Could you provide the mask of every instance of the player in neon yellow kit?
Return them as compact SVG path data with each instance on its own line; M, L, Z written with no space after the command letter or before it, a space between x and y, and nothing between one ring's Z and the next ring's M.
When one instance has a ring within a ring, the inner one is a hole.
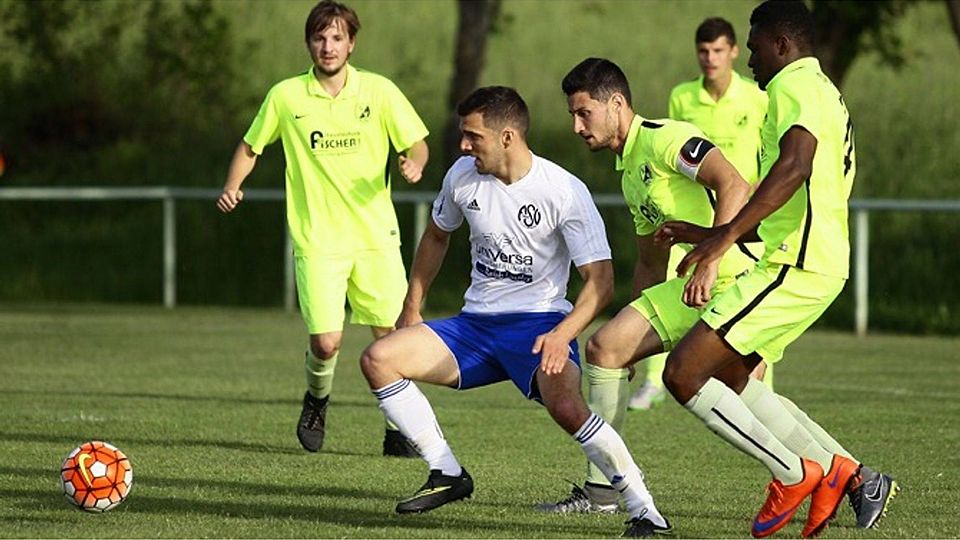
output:
M681 223L666 223L656 234L660 241L698 242L677 267L678 274L726 255L735 241L762 239L766 250L755 268L711 300L699 321L669 354L663 382L675 399L725 441L764 464L773 475L767 499L753 522L752 535L765 538L787 525L805 498L811 496L810 511L801 535L808 538L821 533L835 515L844 494L848 493L860 527L873 527L898 489L895 480L861 465L823 429L795 405L748 375L760 360L771 363L825 311L842 290L849 272L848 201L856 169L853 125L840 93L825 75L813 53L813 17L802 1L767 1L751 14L750 65L761 88L767 89L770 103L762 131L761 180L753 197L728 224L707 228Z
M310 335L305 360L307 387L296 435L305 449L316 453L322 446L325 432L325 417L341 340L345 297L352 308L351 323L369 325L375 338L389 333L399 315L406 289L405 272L400 254L399 230L392 202L388 172L391 146L399 153L399 169L407 182L418 182L428 158L426 127L401 91L387 78L352 67L348 60L355 46L360 23L356 13L345 5L326 0L315 5L307 19L304 38L314 66L302 74L280 82L271 89L233 157L218 206L222 212L232 212L244 196L240 188L266 146L280 139L284 150L287 218L295 253L297 286L301 310ZM385 455L418 456L408 441L388 423L383 449Z
M721 260L697 268L691 277L666 279L669 250L652 242L657 227L679 215L705 226L726 222L744 204L751 189L728 160L695 125L671 120L648 120L634 113L627 78L617 65L607 59L589 58L570 70L562 84L575 131L591 151L609 150L616 155L616 169L622 171L622 191L633 217L638 250L633 279L633 301L599 329L587 342L584 372L588 380L588 404L592 410L619 431L625 414L629 390L627 381L629 368L642 359L670 349L699 318L699 310L713 294L732 284L737 275L748 270L755 262L738 249L731 250ZM611 512L617 509L617 494L596 466L589 464L584 488L575 486L567 499L537 507L547 512Z
M711 142L717 145L746 181L753 186L759 179L760 130L767 108L767 96L753 81L743 77L733 69L734 60L740 55L733 26L726 20L714 17L706 19L698 27L695 34L695 43L701 75L674 87L670 95L668 113L671 119L689 122L700 128ZM666 394L663 388L662 375L666 354L658 354L646 360L647 376L643 384L631 398L627 408L633 410L646 410L662 402ZM760 378L772 387L772 369L765 369L766 364L760 363L753 375ZM675 267L684 254L674 248L670 262L670 267ZM756 257L763 251L759 246L747 245Z

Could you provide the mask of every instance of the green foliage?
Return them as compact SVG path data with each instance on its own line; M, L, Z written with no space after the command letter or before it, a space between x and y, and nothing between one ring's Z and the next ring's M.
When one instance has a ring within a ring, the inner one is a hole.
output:
M183 185L219 188L233 150L271 85L309 66L300 28L314 0L267 2L252 0L0 0L0 144L9 161L3 185ZM743 44L754 0L683 0L548 2L541 0L503 2L480 83L516 86L532 109L531 147L583 178L595 193L618 193L619 181L610 153L590 154L573 132L559 82L568 69L587 56L606 56L621 64L630 79L637 111L649 118L665 117L667 96L675 83L697 76L692 34L703 17L717 15L732 20ZM842 91L857 128L858 169L854 198L959 198L960 104L953 89L960 87L960 54L940 2L839 3L835 7L880 19L858 44L860 53L846 75ZM160 294L160 207L153 203L106 205L1 202L0 221L0 299L158 301ZM283 205L247 202L232 216L218 215L211 201L178 204L179 301L189 304L278 305L282 293ZM452 69L456 7L455 2L354 0L363 24L352 63L395 80L431 128L431 160L423 182L413 187L395 181L394 189L436 190L445 170L439 136L447 116L446 95ZM881 211L872 218L871 328L952 333L960 331L960 319L950 313L960 296L947 279L960 271L952 247L957 234L954 214L896 217ZM617 265L617 295L611 312L627 302L635 249L626 209L603 209ZM455 310L466 284L466 238L458 235L430 299L432 305ZM246 188L283 188L283 154L275 144L259 160ZM850 289L824 317L831 327L850 328L853 306ZM407 260L413 245L413 209L399 206ZM104 237L78 233L100 222ZM743 48L736 67L745 74L748 51ZM898 69L890 65L891 51L906 60ZM113 280L120 264L130 276ZM86 268L81 279L69 269Z
M0 440L4 460L0 467L0 538L614 538L622 532L625 515L550 515L533 511L534 503L557 500L570 492L566 479L582 481L584 458L576 443L552 422L544 409L524 399L509 382L464 393L422 384L448 440L477 483L473 497L420 516L394 515L393 505L421 485L427 473L423 461L380 457L383 420L355 362L371 335L365 328L347 327L328 418L326 448L318 455L301 451L293 433L303 386L304 328L297 315L261 310L79 308L0 306L0 407L3 411ZM957 339L880 336L862 340L839 334L812 333L801 338L777 367L776 386L826 428L860 460L895 476L903 488L879 530L857 530L846 501L824 538L957 538L960 528L952 509L960 506L956 483L958 431L951 427L960 412L960 365L956 361ZM669 401L651 413L629 413L622 432L661 510L672 521L678 538L743 538L765 495L768 472L717 438L683 408ZM116 509L101 515L84 514L67 505L57 486L58 465L72 448L90 439L108 440L129 455L135 475L131 496ZM798 537L806 512L804 507L780 536Z

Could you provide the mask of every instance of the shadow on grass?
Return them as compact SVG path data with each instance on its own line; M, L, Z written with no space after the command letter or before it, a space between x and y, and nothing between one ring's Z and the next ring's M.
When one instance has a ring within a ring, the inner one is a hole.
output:
M228 405L257 405L301 407L302 395L292 399L255 398L240 396L211 396L180 394L171 394L152 392L125 392L92 390L76 391L58 391L57 396L77 396L85 398L108 398L160 400L213 403ZM331 399L331 406L338 407L353 407L376 408L376 401L372 396L368 399L339 398L334 395ZM0 395L33 395L49 399L50 395L49 390L17 390L7 389L0 391Z
M538 536L557 537L561 535L598 537L611 535L618 531L606 526L577 523L563 523L564 520L551 520L549 524L522 520L524 512L514 513L518 520L504 520L502 511L488 517L468 517L461 514L471 511L472 502L461 502L435 511L427 515L398 515L393 512L393 499L382 505L382 510L369 510L341 504L327 504L314 498L304 505L257 502L233 502L175 496L168 497L138 494L135 487L131 498L113 513L156 514L167 514L185 519L192 515L213 516L228 519L294 520L309 523L334 525L353 528L360 527L395 528L415 530L442 531L437 538L458 529L471 536L476 536L478 531L489 531L512 537ZM0 497L8 501L16 501L32 510L74 512L55 489L10 490L1 489ZM352 490L335 489L325 490L317 488L317 493L303 493L307 495L320 495L336 499L355 498L365 501L383 496ZM258 494L271 494L270 489L279 489L288 494L292 490L279 486L259 486ZM48 475L49 471L31 469L18 471L23 474ZM184 486L204 485L208 482L195 482L184 480ZM3 517L3 521L16 522L19 518ZM179 480L163 479L178 485ZM255 485L250 484L242 487L247 490ZM299 493L299 488L293 488L292 493ZM0 473L7 473L9 469L0 469Z
M124 444L140 444L149 446L160 444L176 447L199 447L235 450L263 454L279 454L311 456L297 446L280 446L263 443L248 443L239 441L218 439L185 439L129 437L125 436L121 439ZM0 438L7 441L62 444L66 446L75 445L88 440L97 440L97 435L83 434L57 434L10 432L0 432ZM322 451L319 455L324 454L359 457L380 456L378 452L355 452L339 450L335 451Z

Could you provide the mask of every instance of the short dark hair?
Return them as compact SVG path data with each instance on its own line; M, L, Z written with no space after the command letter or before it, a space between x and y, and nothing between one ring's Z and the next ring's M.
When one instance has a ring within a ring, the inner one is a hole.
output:
M600 58L587 58L572 69L564 78L561 84L562 90L568 97L578 92L587 92L590 97L598 101L608 101L613 94L618 92L622 94L630 105L632 99L628 81L622 70L612 61Z
M310 38L315 34L322 31L330 25L337 19L341 19L345 23L350 39L354 39L360 28L360 24L359 19L355 11L346 5L330 0L323 0L314 6L307 18L305 26L305 41L309 42Z
M767 0L753 10L750 19L750 24L757 31L772 32L789 36L796 41L801 50L808 52L812 50L815 38L814 22L812 14L802 0Z
M530 122L528 107L517 91L513 88L501 86L489 86L476 89L463 99L457 106L457 112L461 118L476 112L482 114L485 126L497 129L501 129L509 125L519 130L521 134L525 136L529 128Z
M706 18L698 27L695 36L695 43L712 42L722 37L726 37L731 45L737 44L735 31L731 23L725 19L718 17Z

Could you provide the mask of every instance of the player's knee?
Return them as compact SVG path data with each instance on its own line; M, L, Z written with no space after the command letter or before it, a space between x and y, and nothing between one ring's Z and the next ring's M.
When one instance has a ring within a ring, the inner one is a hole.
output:
M334 357L339 352L341 344L340 340L338 339L323 337L311 337L310 344L311 353L317 358L323 360L327 360Z
M588 340L586 348L586 359L588 363L597 366L607 368L615 368L620 366L616 365L616 357L611 351L609 347L606 347L602 340L595 334Z
M362 354L360 360L360 364L361 370L365 377L370 381L375 380L382 370L384 364L383 355L376 342L366 348Z
M668 358L662 373L662 379L664 386L677 400L681 404L685 403L691 399L699 387L691 379L688 374L684 372L682 359L671 354Z

